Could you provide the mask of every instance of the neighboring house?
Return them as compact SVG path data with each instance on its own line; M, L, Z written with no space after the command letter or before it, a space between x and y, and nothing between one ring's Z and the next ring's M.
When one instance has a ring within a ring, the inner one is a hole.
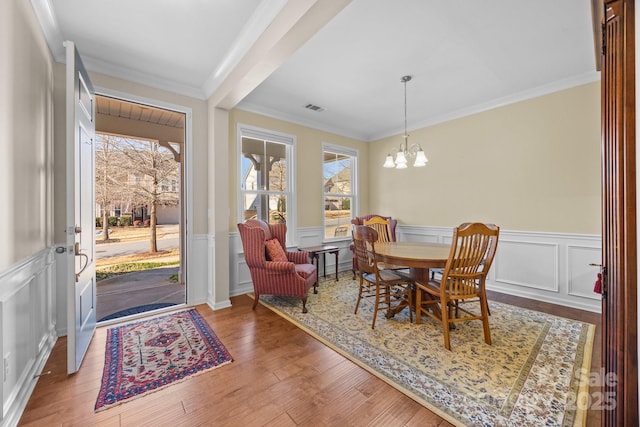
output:
M177 224L179 221L179 211L178 206L180 194L179 180L175 179L165 179L159 184L158 189L161 194L161 202L157 208L157 224ZM130 217L132 221L143 221L149 218L150 207L145 203L141 203L135 195L135 191L128 190L123 192L119 190L118 194L108 208L108 216L113 216L119 218L124 215ZM127 173L127 182L122 188L132 189L137 187L146 189L148 192L152 187L152 178L147 175L143 175L139 173ZM102 217L102 207L96 203L96 217ZM177 165L176 167L176 175L178 174Z
M351 171L343 169L341 171L327 179L324 184L324 192L332 194L351 194ZM325 199L325 210L337 210L348 209L348 207L342 206L342 201L337 197Z
M270 163L270 167L267 175L268 183L263 184L274 190L283 190L285 181L283 178L285 172L281 163L277 162ZM243 177L243 181L247 190L257 190L262 187L259 174L254 163L250 163ZM244 212L244 219L257 218L258 206L261 199L254 194L246 194L244 197L244 202L243 204L246 208ZM269 200L269 211L277 216L286 218L286 207L278 206L278 202L273 200Z

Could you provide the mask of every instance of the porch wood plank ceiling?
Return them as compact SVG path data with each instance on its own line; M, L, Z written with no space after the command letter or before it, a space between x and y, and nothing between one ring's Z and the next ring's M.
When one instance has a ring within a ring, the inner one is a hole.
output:
M134 103L106 97L98 96L96 99L96 113L125 119L138 121L170 127L173 127L181 129L185 129L185 115L182 113L174 112L169 110L156 108Z

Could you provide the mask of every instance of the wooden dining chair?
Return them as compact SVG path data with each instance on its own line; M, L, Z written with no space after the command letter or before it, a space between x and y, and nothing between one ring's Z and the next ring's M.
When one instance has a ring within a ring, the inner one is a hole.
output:
M377 231L378 235L378 242L386 242L395 241L395 237L392 241L391 226L391 222L389 218L378 216L374 216L370 218L363 221L363 225L373 228Z
M444 269L437 268L439 269L430 269L431 276L431 280L439 282L441 279ZM471 303L478 302L480 299L467 299L463 300L454 300L455 310L455 315L458 316L459 312L459 303ZM490 253L492 259L484 260L481 264L480 269L485 269L488 271L492 263L495 252ZM487 302L487 312L490 317L491 314L490 307ZM482 277L486 278L486 275Z
M488 307L485 286L485 279L496 251L499 233L499 227L492 224L472 223L464 223L454 229L450 253L440 281L430 280L426 283L416 282L416 324L420 323L422 312L442 323L445 347L451 351L449 326L456 322L475 320L482 320L485 342L490 345L491 341ZM459 302L472 299L479 299L479 313L471 311L459 306ZM438 310L428 310L432 304L440 304L441 319L433 313ZM458 312L463 312L464 316L458 317ZM455 307L456 314L452 313Z
M368 226L376 230L378 234L378 238L377 242L395 242L395 235L392 231L392 227L390 218L375 215L368 219L363 220L363 225ZM407 267L394 265L383 263L378 263L378 266L388 270L400 270L406 278L409 274L409 271Z
M383 216L376 214L368 214L363 216L355 217L350 221L353 227L360 225L365 225L364 222L369 221L374 218L382 219L389 222L386 235L387 235L389 239L388 241L396 241L396 234L395 232L397 224L397 220L389 216ZM352 266L353 278L355 281L358 270L357 261L353 246L353 240L350 245L350 249L352 253Z
M359 291L354 313L357 314L361 299L370 297L374 299L374 307L372 322L372 329L374 329L378 311L382 308L387 310L387 314L391 312L392 303L406 305L409 309L410 322L414 321L410 305L412 298L412 279L397 271L380 268L375 255L375 245L378 240L378 232L369 226L359 225L353 229L354 251L358 261Z

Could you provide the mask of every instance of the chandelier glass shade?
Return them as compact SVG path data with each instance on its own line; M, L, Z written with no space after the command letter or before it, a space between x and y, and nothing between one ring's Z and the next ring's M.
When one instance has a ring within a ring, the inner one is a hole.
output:
M401 81L404 85L404 127L405 131L403 136L404 140L401 143L398 152L396 153L395 160L391 154L388 154L382 167L391 168L404 169L408 167L408 161L412 159L414 167L424 167L428 161L423 149L419 144L409 144L409 135L407 131L407 112L406 89L406 83L412 79L412 77L408 75L402 77Z

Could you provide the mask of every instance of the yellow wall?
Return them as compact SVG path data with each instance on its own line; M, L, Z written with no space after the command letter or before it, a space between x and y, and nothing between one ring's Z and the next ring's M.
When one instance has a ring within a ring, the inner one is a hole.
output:
M430 161L425 168L382 169L385 156L399 146L400 135L371 143L368 186L370 211L395 216L401 224L451 227L466 221L492 222L508 230L601 234L600 113L600 83L595 82L410 132L410 142L420 142Z
M296 191L297 227L320 227L322 223L323 206L322 193L322 143L329 143L359 150L359 155L361 164L358 177L359 181L366 183L368 179L367 168L369 144L352 139L294 124L235 109L230 112L229 119L229 160L230 211L229 226L229 231L237 231L238 216L237 212L238 166L237 133L237 124L240 123L296 136ZM369 198L366 184L359 194L360 211L366 210Z
M537 231L600 234L600 130L599 83L592 83L411 132L410 142L421 142L430 160L426 168L386 169L380 167L386 154L398 146L399 136L374 142L363 142L237 109L229 111L228 170L214 173L227 173L229 180L229 232L237 231L237 124L241 123L296 136L297 227L320 227L322 223L322 176L321 147L324 142L359 149L360 214L376 212L398 218L400 224L450 227L465 221L494 222L506 230ZM207 150L208 131L206 102L173 94L126 81L92 73L93 82L96 86L193 108L194 134L194 233L201 234L210 232L207 221L208 167ZM56 80L64 73L64 66L56 64ZM56 129L65 129L61 123L56 113ZM56 102L63 102L63 92L56 96ZM56 112L64 111L63 105L56 105ZM65 181L56 178L56 187Z
M53 174L52 153L53 82L52 59L29 2L21 0L3 0L0 4L0 199L3 205L0 223L0 270L53 244L52 199Z

